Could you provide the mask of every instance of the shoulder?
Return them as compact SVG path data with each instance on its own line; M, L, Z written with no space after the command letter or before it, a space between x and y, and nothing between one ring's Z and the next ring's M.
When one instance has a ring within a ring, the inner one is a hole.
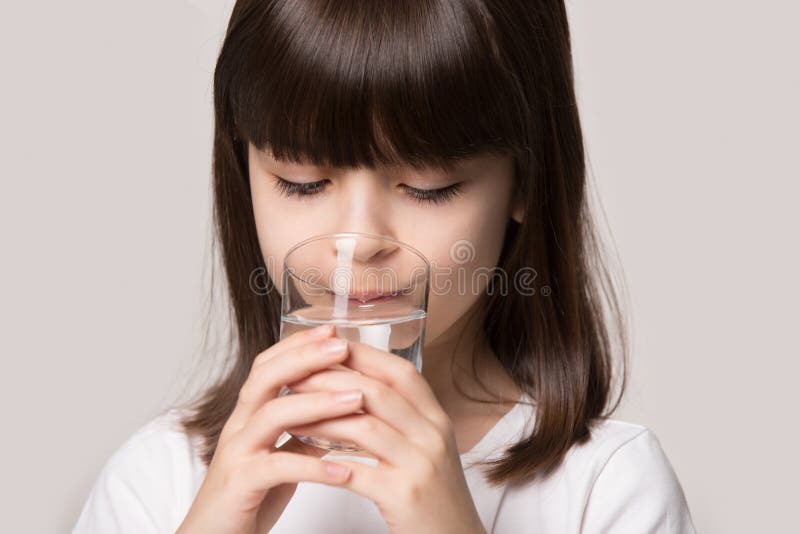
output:
M134 525L137 532L158 532L174 530L180 522L204 476L205 467L198 455L198 443L183 432L180 424L181 410L172 409L155 417L134 431L108 459L96 479L72 533L82 533L130 531Z
M164 483L164 469L180 470L190 472L202 467L197 440L190 437L184 432L179 422L184 413L178 409L171 409L155 417L134 431L131 435L112 455L105 466L105 470L114 473L135 476L137 480L154 481L158 480L160 484Z
M655 433L643 425L612 419L604 419L596 423L589 441L574 447L570 452L570 461L579 463L589 474L586 499L582 523L584 532L642 532L693 533L694 529L685 496L676 474Z

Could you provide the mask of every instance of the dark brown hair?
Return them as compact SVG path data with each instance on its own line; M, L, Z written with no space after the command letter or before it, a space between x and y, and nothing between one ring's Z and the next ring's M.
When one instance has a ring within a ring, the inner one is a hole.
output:
M231 323L228 369L192 403L183 424L186 432L203 437L203 461L210 463L223 425L231 413L255 356L279 340L279 294L252 291L249 277L256 269L266 269L257 238L248 180L248 142L285 160L340 167L372 166L377 164L442 165L485 151L514 154L517 192L526 202L522 225L510 220L498 266L508 273L535 266L539 284L550 287L550 294L487 294L483 328L491 347L510 376L537 403L534 432L512 446L484 472L491 483L500 484L550 474L573 444L588 440L593 423L615 411L625 387L628 348L625 322L589 209L584 148L574 89L569 28L563 0L238 0L234 7L214 73L213 219L230 300ZM621 355L621 387L615 405L607 413L613 388L615 338Z

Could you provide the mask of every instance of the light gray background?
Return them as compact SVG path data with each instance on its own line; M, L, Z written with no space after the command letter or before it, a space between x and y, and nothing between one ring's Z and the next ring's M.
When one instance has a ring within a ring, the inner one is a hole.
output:
M5 532L65 532L71 527L94 479L107 457L138 427L177 396L199 347L209 264L209 206L212 70L232 1L85 1L3 2L0 11L0 148L0 232L2 236L0 413L3 424L0 488ZM619 417L654 429L683 483L699 533L786 532L796 521L798 460L797 388L798 202L798 10L793 2L717 0L571 0L571 11L578 90L593 177L627 280L633 326L632 383Z

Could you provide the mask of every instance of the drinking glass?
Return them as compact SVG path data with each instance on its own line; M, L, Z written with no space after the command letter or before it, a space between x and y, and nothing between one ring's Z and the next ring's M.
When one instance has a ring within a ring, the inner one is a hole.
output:
M316 235L295 245L288 252L283 263L280 338L324 324L334 325L336 337L366 344L408 360L421 372L430 272L430 263L421 253L409 245L387 236L353 232ZM363 450L355 444L313 436L294 436L304 443L333 451L356 452ZM275 445L279 447L292 436L285 432ZM285 384L278 395L293 394ZM348 369L337 364L330 369Z

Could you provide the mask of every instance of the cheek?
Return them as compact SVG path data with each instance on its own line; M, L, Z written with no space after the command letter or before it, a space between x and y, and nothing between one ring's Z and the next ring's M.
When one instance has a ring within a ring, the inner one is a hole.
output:
M291 213L286 213L286 203L280 201L274 192L269 190L269 186L257 181L251 181L251 187L253 212L260 251L271 278L276 287L280 290L283 259L290 248L296 243L309 236L312 230L306 227L308 219L293 217Z
M431 273L428 309L428 320L426 324L426 343L434 340L462 317L484 293L492 270L497 264L501 250L508 217L506 206L487 203L480 200L467 209L459 210L460 214L449 221L441 221L428 227L435 229L418 238L424 245L420 250L431 260Z

